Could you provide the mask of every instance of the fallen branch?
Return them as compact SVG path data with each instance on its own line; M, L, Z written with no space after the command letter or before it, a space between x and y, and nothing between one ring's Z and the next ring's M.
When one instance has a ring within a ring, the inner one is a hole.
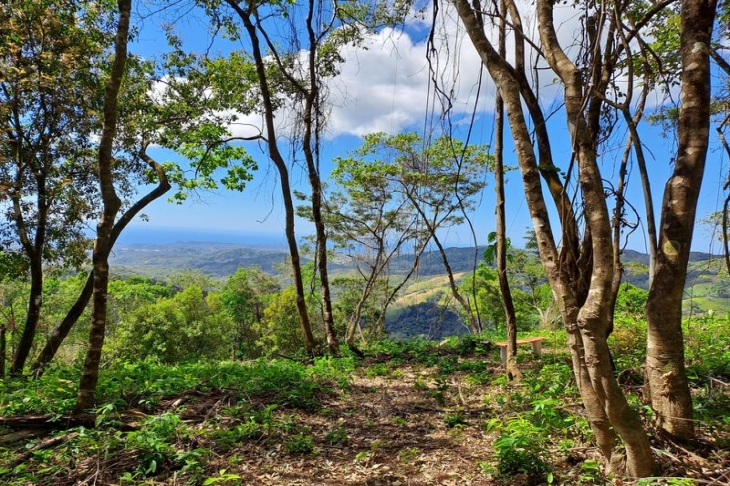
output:
M9 468L11 469L23 463L32 457L35 452L53 447L65 441L75 438L78 434L78 432L72 432L51 438L39 443L30 449L27 450L18 456L8 464Z

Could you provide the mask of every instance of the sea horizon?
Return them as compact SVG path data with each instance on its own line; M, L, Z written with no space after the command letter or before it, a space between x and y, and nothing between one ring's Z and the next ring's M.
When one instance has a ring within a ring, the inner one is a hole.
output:
M281 249L286 247L286 240L283 235L272 233L245 232L190 228L160 227L136 225L127 227L120 235L117 244L125 245L146 244L198 243L224 243L250 247L261 247L275 249Z

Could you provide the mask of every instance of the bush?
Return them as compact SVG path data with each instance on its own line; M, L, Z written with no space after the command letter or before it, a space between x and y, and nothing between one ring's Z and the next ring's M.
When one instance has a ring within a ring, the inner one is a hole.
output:
M551 466L543 459L544 441L544 431L527 420L523 419L514 419L507 424L499 438L494 443L494 447L497 452L496 457L498 461L498 471L501 476L506 478L521 474L525 476L526 484L539 484L545 482Z
M217 360L231 357L234 345L234 325L231 319L223 309L219 298L215 293L204 297L201 287L191 286L180 292L173 297L142 306L129 314L122 322L115 338L108 346L110 352L120 357L143 360L147 357L154 357L158 362L172 364L205 360Z

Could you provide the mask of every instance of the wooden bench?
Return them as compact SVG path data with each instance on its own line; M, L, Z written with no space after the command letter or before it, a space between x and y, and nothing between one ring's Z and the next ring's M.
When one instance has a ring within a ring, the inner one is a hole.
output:
M544 339L543 337L535 337L533 338L523 339L517 340L517 345L531 344L533 354L537 357L541 357L541 352L542 346L541 344ZM507 350L508 342L496 342L493 344L500 347L500 358L502 363L506 363L507 359Z

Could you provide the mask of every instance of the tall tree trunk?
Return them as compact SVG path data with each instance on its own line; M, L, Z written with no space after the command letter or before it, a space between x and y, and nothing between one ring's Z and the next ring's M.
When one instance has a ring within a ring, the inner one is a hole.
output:
M278 146L276 129L274 124L275 112L266 66L256 26L251 18L257 15L255 7L251 7L250 11L244 10L239 3L233 0L226 0L227 4L235 11L243 23L250 40L265 114L266 140L270 159L274 164L279 175L281 191L285 210L285 233L289 250L296 294L296 302L305 348L308 354L315 355L315 344L306 303L300 256L295 231L295 211L291 191L288 168Z
M93 292L94 274L92 270L89 275L83 289L75 302L59 325L52 331L45 345L31 367L31 372L36 379L41 377L45 368L52 360L63 342L86 308Z
M696 208L703 176L708 148L711 92L709 55L706 47L710 45L717 4L717 0L684 0L681 5L681 103L678 121L678 149L673 173L665 187L663 200L656 268L650 289L646 311L648 327L646 370L652 405L659 423L665 432L682 439L691 439L694 435L692 402L685 369L682 325L682 302L696 213Z
M36 200L37 208L37 220L34 234L31 239L28 226L23 216L22 203L23 190L16 190L11 197L12 201L14 219L21 245L29 261L30 277L31 283L30 288L27 314L22 334L15 353L10 371L11 375L18 376L22 375L33 345L36 332L41 315L43 296L43 256L46 239L46 230L49 207L49 199L45 171L37 167L35 158L26 164L32 170L37 192ZM22 148L22 142L15 143L16 149L15 157L21 159L25 158ZM18 188L22 188L22 181L23 171L19 171L15 181Z
M8 326L4 323L0 329L0 380L5 379L5 374L7 354L7 332Z
M506 369L509 380L518 381L523 377L516 362L517 344L517 324L516 315L507 273L507 248L505 214L504 160L504 103L501 95L498 91L495 101L495 134L494 167L496 202L496 257L498 278L507 332L507 356ZM504 58L506 51L506 19L503 15L499 20L498 54ZM501 1L499 10L506 13L505 1Z
M371 271L366 280L364 289L352 313L349 318L345 337L348 348L359 357L365 356L355 343L355 334L360 327L360 323L362 314L362 310L367 300L371 295L380 276L388 262L389 258L382 263L384 250L381 239L375 263L371 267Z
M566 268L561 264L542 190L537 162L523 111L520 82L514 70L493 47L480 25L479 13L475 12L467 0L454 0L458 12L472 41L503 97L521 171L528 206L534 225L541 259L553 292L558 302L569 339L574 371L592 429L603 455L613 468L620 469L620 455L616 450L616 433L620 434L626 449L626 471L630 476L641 477L653 474L655 466L649 442L638 416L629 406L618 384L613 377L606 337L607 323L604 300L609 294L613 271L610 223L588 124L583 116L583 98L581 73L560 49L552 20L552 2L537 0L537 14L541 43L548 61L565 86L565 104L575 156L579 166L579 181L586 213L586 229L592 255L590 289L583 303L582 283L587 279L574 267Z
M602 178L598 167L594 136L597 132L584 112L585 103L582 77L578 68L568 58L559 46L553 22L553 4L547 0L537 0L537 15L541 42L546 54L546 58L552 69L561 79L565 88L565 107L574 153L578 166L578 178L583 197L586 225L589 233L592 252L592 269L590 281L590 290L585 301L578 311L576 337L580 338L583 350L574 350L574 358L581 360L590 380L583 384L581 391L586 401L596 400L590 407L595 407L593 418L602 421L604 416L622 438L626 447L627 471L630 476L644 476L653 473L655 466L648 439L642 428L638 415L630 408L622 391L613 376L611 357L607 343L608 319L608 306L614 272L611 227L603 187ZM603 453L615 467L614 452L602 446Z
M30 288L27 314L22 334L16 350L11 369L10 374L16 376L22 375L33 345L35 336L40 319L43 299L43 255L45 244L45 236L48 213L48 200L46 184L46 179L41 170L35 177L36 182L38 214L37 226L32 240L22 214L19 192L13 196L13 202L15 221L22 246L29 260L30 274Z
M31 257L30 266L30 273L31 283L29 295L28 309L22 334L16 350L10 372L11 376L21 376L32 348L41 313L43 297L43 279L42 254L35 251Z
M334 322L332 306L332 299L330 287L328 270L327 241L326 231L322 217L321 206L321 185L318 174L315 178L310 174L310 179L313 191L312 198L312 206L315 225L316 239L317 264L320 281L323 317L325 332L326 343L330 353L336 355L339 353L339 345L334 326Z
M89 343L77 396L76 411L81 412L93 406L106 327L109 267L108 259L113 243L112 233L116 216L121 206L121 202L114 188L113 163L113 156L112 152L118 117L118 95L124 74L127 58L127 46L130 22L131 0L118 0L119 16L115 41L115 55L104 98L104 119L98 157L99 180L103 206L99 222L92 256L93 268L93 304Z
M312 194L311 200L313 220L315 225L317 264L320 282L324 328L327 345L330 353L339 354L339 345L335 330L328 270L327 235L324 221L322 215L322 186L319 168L318 156L319 152L320 112L320 100L321 94L319 85L320 81L317 68L318 42L313 28L315 20L315 0L309 0L307 19L307 29L309 41L308 67L309 75L309 89L305 90L304 137L302 142Z

